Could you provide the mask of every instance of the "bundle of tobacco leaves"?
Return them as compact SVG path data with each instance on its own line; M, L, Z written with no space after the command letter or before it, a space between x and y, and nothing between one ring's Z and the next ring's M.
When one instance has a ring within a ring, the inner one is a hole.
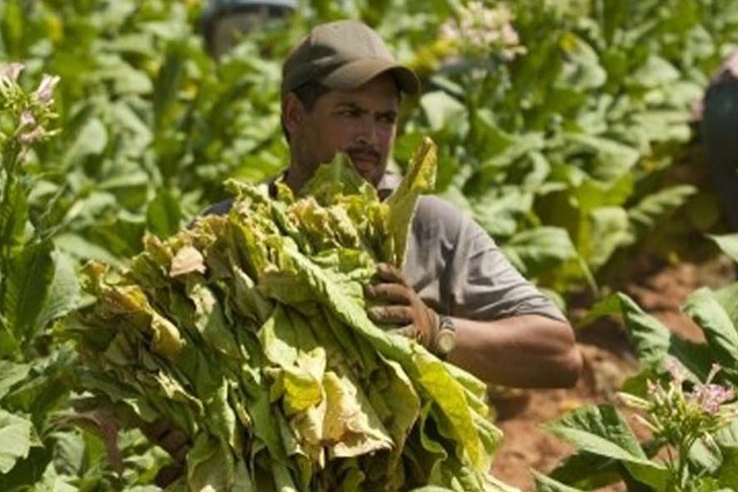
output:
M419 194L433 187L436 168L435 146L427 139L415 153L408 172L398 189L385 202L379 199L375 189L361 179L344 155L321 167L299 198L277 183L277 197L270 197L262 187L228 181L236 199L228 215L200 217L191 227L164 241L148 236L144 251L123 271L96 262L86 266L86 291L93 300L76 314L71 330L83 362L79 384L120 413L147 423L162 419L185 431L193 443L186 457L186 472L170 490L309 491L404 491L413 489L471 491L508 489L488 474L492 455L500 436L484 400L485 385L468 374L436 358L415 342L383 330L368 319L363 291L381 260L401 265L409 226Z

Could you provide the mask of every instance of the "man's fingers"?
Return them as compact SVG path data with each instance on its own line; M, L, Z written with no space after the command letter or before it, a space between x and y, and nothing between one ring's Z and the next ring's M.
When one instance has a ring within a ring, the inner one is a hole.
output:
M427 334L426 334L419 330L413 325L409 325L397 329L389 330L390 333L400 335L410 339L414 340L429 349L430 348Z
M413 323L413 313L411 308L406 306L379 306L377 307L369 308L367 311L369 318L374 322L378 324L408 325Z
M390 304L409 305L410 303L412 293L409 290L409 288L397 283L382 283L378 284L365 286L365 294L372 299L383 301Z
M390 333L402 336L407 338L414 339L417 337L417 331L413 325L408 325L403 327L395 329L389 330L387 331Z
M388 263L378 263L377 268L376 277L379 281L387 283L398 283L403 285L407 285L407 282L403 274L399 269Z

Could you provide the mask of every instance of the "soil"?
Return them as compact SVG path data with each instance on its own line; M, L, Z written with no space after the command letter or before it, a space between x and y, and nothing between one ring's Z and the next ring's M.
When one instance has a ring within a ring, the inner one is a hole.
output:
M577 329L577 340L585 362L583 374L575 387L570 389L536 390L513 392L502 397L491 391L490 397L499 414L497 424L504 434L504 439L493 464L492 473L499 479L524 491L535 490L531 469L547 474L564 458L574 451L572 446L547 432L542 425L567 411L586 404L608 402L616 404L615 394L628 376L638 372L638 364L619 318L603 318L585 328ZM695 340L701 339L701 330L679 310L687 296L701 286L720 287L735 281L736 275L735 264L720 253L694 262L680 260L677 264L668 264L646 257L633 261L639 266L627 276L631 279L618 289L627 294L642 308L659 319L668 327L680 335ZM577 326L578 311L575 307L571 312L573 325ZM606 490L626 490L621 485L615 485Z

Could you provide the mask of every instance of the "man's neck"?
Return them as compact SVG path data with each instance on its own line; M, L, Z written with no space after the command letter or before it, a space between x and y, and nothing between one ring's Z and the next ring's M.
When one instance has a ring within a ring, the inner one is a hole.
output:
M285 172L282 177L282 182L288 186L295 195L304 186L307 181L306 176L301 176L299 172L293 167L289 167Z

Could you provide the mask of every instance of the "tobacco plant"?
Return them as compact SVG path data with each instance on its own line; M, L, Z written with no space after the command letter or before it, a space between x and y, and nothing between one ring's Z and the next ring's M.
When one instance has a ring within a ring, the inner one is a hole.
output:
M704 341L691 341L678 336L623 294L615 294L593 308L584 324L605 315L621 314L643 370L624 384L622 399L626 407L637 411L634 425L643 425L649 436L640 440L621 410L612 404L582 407L547 424L551 432L576 445L579 451L566 460L547 477L538 474L537 478L543 490L569 490L573 487L587 490L622 481L630 488L646 487L659 491L714 491L738 488L738 404L735 392L738 385L738 282L715 290L705 287L698 289L689 296L682 308L702 330ZM728 254L735 258L738 235L714 237Z

